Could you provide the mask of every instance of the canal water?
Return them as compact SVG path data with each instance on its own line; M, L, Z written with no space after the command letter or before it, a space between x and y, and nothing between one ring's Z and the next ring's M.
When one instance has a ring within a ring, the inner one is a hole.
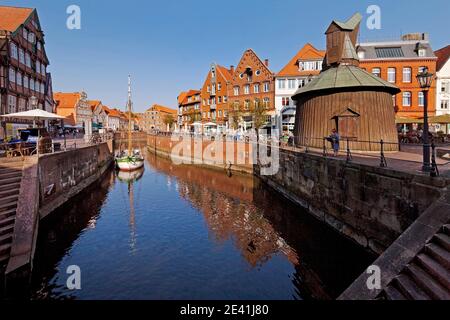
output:
M282 198L250 176L228 175L224 172L189 166L175 166L168 160L149 155L144 170L132 176L111 171L101 180L41 223L33 277L33 299L264 299L332 299L337 297L375 258L310 216L301 208ZM69 290L67 268L74 265L81 269L81 290Z

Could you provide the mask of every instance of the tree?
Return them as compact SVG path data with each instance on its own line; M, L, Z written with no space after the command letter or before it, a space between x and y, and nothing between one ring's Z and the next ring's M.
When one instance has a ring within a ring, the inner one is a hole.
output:
M229 105L229 123L231 128L235 130L239 129L239 124L241 120L243 113L241 109L241 105L239 101L234 101L236 102L231 102Z
M163 119L163 123L167 126L169 126L169 128L172 128L174 123L175 123L175 120L173 115L171 114L166 115Z
M253 126L256 132L256 133L258 137L259 131L260 129L267 124L267 114L268 104L266 107L265 105L261 103L259 99L256 99L251 110L253 122Z

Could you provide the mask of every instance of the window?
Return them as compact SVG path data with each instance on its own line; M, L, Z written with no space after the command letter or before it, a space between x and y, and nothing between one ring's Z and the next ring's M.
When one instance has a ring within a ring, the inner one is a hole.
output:
M228 97L226 96L223 97L223 101L225 104L228 100Z
M23 80L22 74L21 72L17 72L17 84L21 86L23 85L22 79Z
M258 70L255 72L256 76L258 76L262 73L260 72L262 71Z
M404 107L408 107L411 106L411 92L404 92L403 95L403 105Z
M209 84L207 87L207 93L210 93L211 91Z
M19 48L19 62L23 64L25 64L25 54L23 49L21 48Z
M206 99L203 99L203 105L206 106Z
M250 94L250 86L249 85L245 85L244 88L244 94Z
M220 95L218 98L218 102L219 104L222 103L222 98Z
M249 110L250 108L250 101L249 100L245 100L244 105L245 110Z
M410 67L407 67L403 68L403 82L406 83L411 83L412 80L411 73L412 75L412 71Z
M269 109L270 101L270 99L266 97L266 98L263 99L263 105L265 109Z
M304 86L306 84L306 80L304 79L300 79L299 82L299 86L300 88Z
M395 83L396 81L396 69L394 68L388 68L388 82Z
M248 74L247 77L248 82L252 82L252 76Z
M269 92L270 88L270 83L269 82L265 82L264 85L264 92Z
M23 79L23 86L28 89L29 87L29 80L28 76L25 75Z
M222 86L220 82L219 82L217 86L217 90L220 91L221 91Z
M33 44L35 43L35 34L31 32L28 34L28 41Z
M15 83L16 81L16 73L15 69L11 68L9 70L9 78L10 82L11 82Z
M441 103L441 109L448 109L449 107L449 100L442 100Z
M17 111L21 112L26 111L26 100L22 98L19 98L18 101L18 106L19 110Z
M210 93L215 94L216 94L216 86L214 83L212 86L212 92Z
M419 73L426 72L428 68L424 66L420 66L422 67L419 67L418 71Z
M42 43L41 42L37 42L37 49L40 51L42 48Z
M37 73L41 73L41 66L40 61L37 60L36 62L36 66L34 67L36 67L36 71Z
M450 82L446 81L443 81L441 85L441 93L450 93Z
M424 107L425 105L425 99L424 94L423 92L419 92L418 95L418 104L420 107Z
M291 89L296 89L296 80L294 79L289 79L288 82L288 88Z
M28 41L28 30L25 28L23 28L23 38Z
M372 70L372 74L377 77L381 77L381 69L379 68L373 68Z
M8 95L8 113L15 113L16 111L16 97L12 95Z
M43 82L41 84L41 89L40 91L43 95L45 92L45 86Z
M222 116L222 112L220 109L218 113L219 118L223 117Z
M426 55L426 49L419 49L418 52L418 56L421 57L425 57Z
M254 87L254 93L257 94L260 92L260 88L259 84L255 84Z
M16 60L18 59L18 52L17 45L15 43L11 43L10 47L11 51L11 57Z
M34 91L35 89L35 83L34 79L30 79L30 89Z
M282 100L282 105L283 107L291 105L290 104L290 98L288 97L283 97Z
M286 87L286 80L284 79L278 79L278 89L285 89Z
M320 60L316 60L318 61L300 61L298 62L299 66L299 71L318 71L322 70L322 66L323 62Z
M31 68L31 58L29 53L26 53L25 56L25 63L27 67Z
M239 95L239 87L237 86L235 87L234 88L234 95L237 96Z

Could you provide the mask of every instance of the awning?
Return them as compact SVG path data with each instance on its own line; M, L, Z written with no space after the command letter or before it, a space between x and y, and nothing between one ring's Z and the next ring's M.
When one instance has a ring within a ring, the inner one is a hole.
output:
M438 124L450 124L450 114L447 114L438 116L430 117L429 119L429 123Z
M66 119L65 118L56 114L52 113L39 109L34 109L36 110L28 110L30 111L16 113L8 114L0 116L0 117L9 118L40 121L43 120Z
M395 122L396 120L396 124L422 124L424 123L423 119L408 118L404 117L396 117Z

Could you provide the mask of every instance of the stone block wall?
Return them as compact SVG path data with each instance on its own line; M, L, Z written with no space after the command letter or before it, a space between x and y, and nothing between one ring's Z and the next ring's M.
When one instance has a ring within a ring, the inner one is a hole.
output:
M325 158L321 156L296 152L288 150L280 150L280 170L275 176L261 176L261 179L285 196L307 208L311 213L341 233L352 239L371 251L380 254L394 242L430 205L441 197L450 181L443 178L433 178L423 175L400 172L385 168L381 168L344 162L344 160Z

